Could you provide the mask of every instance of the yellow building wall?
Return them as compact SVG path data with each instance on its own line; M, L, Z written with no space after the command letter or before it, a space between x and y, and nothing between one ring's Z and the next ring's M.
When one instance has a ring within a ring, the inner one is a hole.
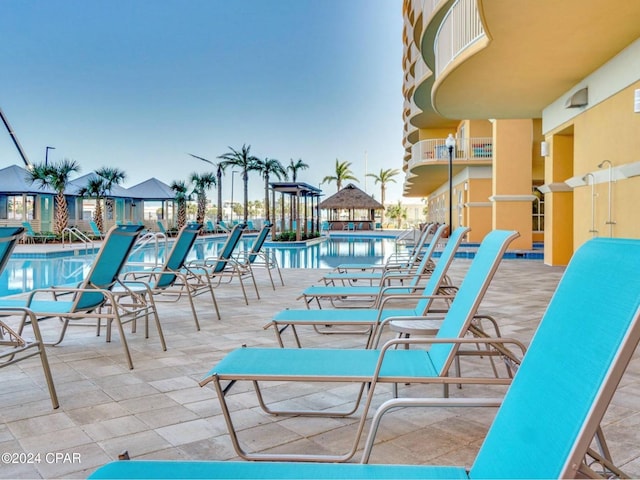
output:
M418 133L420 142L422 140L426 140L442 138L443 139L447 137L449 133L451 133L454 131L450 128L433 128L431 129L419 129Z
M542 156L541 151L541 143L546 139L542 132L542 119L532 119L533 127L532 132L533 132L532 155L532 177L534 184L543 184L545 177L545 157Z
M487 120L468 120L465 122L467 125L467 135L469 138L474 137L492 137L493 131L493 126L491 122Z
M640 87L639 81L573 119L575 151L573 175L584 175L589 172L599 171L598 165L605 160L610 160L614 167L640 161L640 113L634 113L634 91ZM634 177L615 181L612 186L612 219L616 222L612 232L614 237L640 238L640 222L636 211L640 203L640 178ZM574 226L574 250L592 236L589 231L591 223L591 211L590 206L591 186L574 188L574 214L576 220ZM609 236L608 215L608 182L595 184L595 225L599 236Z

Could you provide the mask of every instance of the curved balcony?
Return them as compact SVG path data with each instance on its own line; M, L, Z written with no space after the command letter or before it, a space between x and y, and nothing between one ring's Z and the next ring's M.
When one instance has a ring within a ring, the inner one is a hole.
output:
M456 0L439 23L436 37L430 43L438 15L432 19L425 30L421 47L422 52L435 52L434 69L436 79L430 92L433 109L446 118L538 118L548 104L568 91L581 79L592 73L637 39L639 34L640 2L625 0L589 1L577 0L548 1L530 0L506 1L479 0ZM425 55L427 66L431 65L429 56ZM420 99L415 102L422 107Z
M471 163L478 162L485 164L493 160L492 137L473 137L475 138L458 139L456 147L453 153L453 160ZM449 153L444 138L421 140L412 146L412 156L409 168L419 165L425 165L431 163L449 159Z
M436 35L435 41L436 65L435 64L436 75L439 76L447 66L471 45L481 38L485 36L485 33L476 3L476 0L457 0L452 6L445 16Z
M425 196L441 186L448 179L448 168L449 152L444 138L422 140L412 145L410 159L407 163L407 175L411 174L412 180L405 188L413 195ZM490 166L493 161L493 143L491 137L474 137L465 139L458 139L453 154L453 171L454 175L471 166Z

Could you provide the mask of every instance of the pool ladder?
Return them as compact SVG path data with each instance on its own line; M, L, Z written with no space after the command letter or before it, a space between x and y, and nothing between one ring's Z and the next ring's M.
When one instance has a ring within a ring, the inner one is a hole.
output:
M160 254L160 246L162 241L164 244L164 251L168 252L167 248L168 244L168 237L161 232L147 232L138 239L133 250L132 251L130 257L142 249L150 244L154 244L154 253L152 262L127 262L128 265L152 266L156 267L162 264L163 260Z
M78 240L83 243L86 255L89 253L89 247L90 245L92 254L94 250L94 244L93 240L80 230L76 227L66 227L62 232L62 247L64 248L66 244L65 239L68 239L69 247L72 247L74 239Z

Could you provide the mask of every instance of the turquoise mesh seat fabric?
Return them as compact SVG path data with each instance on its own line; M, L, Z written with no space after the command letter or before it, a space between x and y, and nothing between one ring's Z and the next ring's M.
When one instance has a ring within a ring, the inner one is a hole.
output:
M110 229L85 279L75 288L64 286L33 290L25 300L7 299L0 299L0 307L29 309L39 321L47 318L58 317L63 320L60 335L54 345L61 343L71 319L95 318L104 318L115 321L119 330L124 351L130 368L134 368L122 327L121 316L134 313L120 306L113 296L111 290L118 280L119 275L143 227L139 225L118 225ZM100 311L105 304L109 306L108 311ZM55 300L49 300L53 294Z
M116 281L120 272L126 261L139 233L144 227L136 225L122 225L110 230L85 280L79 288L87 288L110 289ZM97 308L106 300L102 292L84 292L77 295L75 302L75 310L85 310Z
M248 254L248 259L249 263L253 263L258 258L258 254L261 250L271 229L271 225L265 225L261 229Z
M480 302L494 274L507 247L519 234L511 231L493 231L485 237L451 306L442 321L439 334L435 340L444 342L430 345L429 349L394 349L407 340L391 340L379 349L302 349L240 348L229 353L210 370L200 383L201 387L212 382L216 389L234 447L239 455L248 460L258 460L305 459L311 461L346 461L354 455L360 435L378 383L408 383L442 384L453 377L448 372L457 354L457 345L466 340L477 344L481 339L463 339L464 335L468 332ZM269 414L312 416L338 416L351 415L357 410L366 385L367 392L351 451L341 455L313 455L270 453L248 453L240 446L226 399L228 388L221 385L227 381L231 387L238 381L251 381L260 399L260 406ZM334 382L357 383L361 387L353 406L346 402L336 409L284 410L266 406L258 384L281 381L308 383L330 383ZM510 378L499 378L467 378L464 383L475 383L504 385L510 383ZM493 340L503 346L505 341L499 338ZM483 350L479 355L488 356L488 350Z
M432 224L427 224L421 232L417 241L411 250L405 256L392 255L389 259L388 264L393 264L410 265L414 264L422 250L429 236L434 230L435 226ZM382 266L378 265L354 263L352 264L341 264L337 266L335 270L338 272L344 272L350 270L364 270L372 268L376 269L385 267L385 265Z
M494 273L501 259L505 244L518 236L515 231L495 230L485 236L460 286L455 298L450 307L445 320L438 331L436 338L457 338L466 330L476 312L489 284L486 279ZM436 344L431 346L430 353L433 363L441 373L445 371L455 354L454 344ZM446 321L450 318L457 321Z
M185 225L177 237L161 270L162 274L158 276L157 280L154 287L159 288L167 288L175 283L177 276L174 272L178 272L182 269L203 225L194 223Z
M0 273L4 270L14 248L17 243L25 231L23 227L0 227Z
M52 406L55 409L59 407L58 399L44 345L37 320L31 311L23 307L24 301L16 301L17 306L6 305L0 301L0 369L30 358L39 355ZM3 272L16 245L26 230L22 227L0 227L0 274ZM28 322L33 334L33 338L25 338L22 332ZM10 326L6 317L20 317L17 323Z
M405 269L392 269L380 273L380 286L330 286L324 285L308 287L301 293L307 303L314 299L326 298L332 299L356 297L372 298L372 303L364 307L377 306L383 295L392 295L396 294L405 295L415 293L416 287L427 273L432 264L432 256L439 240L444 230L444 225L436 231L427 249L422 254L420 262L416 265L412 264ZM358 274L350 272L340 272L326 275L325 279L333 281L340 279L347 279L357 278ZM406 288L398 286L384 286L387 282L402 279ZM469 229L463 228L459 233L462 235Z
M584 244L574 255L531 342L530 346L469 472L468 477L482 479L595 477L596 473L585 464L585 457L610 402L640 339L640 282L636 279L640 266L640 240L594 239ZM203 462L162 462L115 462L99 469L92 478L306 478L467 478L466 470L460 467L291 463Z
M243 229L242 225L237 224L233 228L230 233L218 256L210 266L212 274L223 272L232 256L239 242Z
M632 240L607 239L599 238L588 241L574 255L554 295L504 402L497 415L471 470L471 477L478 478L548 478L574 477L573 463L579 464L585 441L590 442L601 419L589 417L595 413L601 415L605 412L596 408L597 403L608 404L617 384L612 368L626 345L632 352L638 341L638 320L640 301L640 242ZM584 444L576 451L580 438Z
M422 258L417 265L412 264L405 267L401 266L397 266L388 270L382 269L378 271L342 272L333 272L326 274L323 278L327 284L329 282L335 284L336 281L349 281L353 279L377 280L382 280L383 276L392 275L396 272L414 272L417 274L423 274L433 267L433 255L438 244L445 229L445 226L441 226L434 234L426 250L421 253ZM412 281L413 286L419 281L419 276ZM468 229L461 226L465 233Z
M332 309L290 309L279 312L275 315L272 323L276 332L277 339L281 342L279 325L311 324L328 325L353 324L370 324L373 328L380 322L392 317L412 317L426 315L434 300L431 296L437 295L440 289L445 283L447 272L455 256L463 237L470 230L465 227L459 227L448 241L441 255L424 288L420 294L421 298L417 301L415 308L392 308L382 304L377 308Z
M399 465L328 464L281 462L257 463L253 462L191 462L169 461L121 461L107 464L91 474L90 479L199 479L304 479L406 479L467 479L466 469L459 467L417 466Z
M177 302L184 294L188 299L196 327L199 331L200 326L194 298L203 293L208 293L211 297L218 319L220 319L220 314L207 269L200 267L189 267L185 265L187 259L203 226L197 223L189 223L181 228L164 263L161 267L148 270L127 272L124 276L123 284L125 289L137 292L141 292L150 297L161 296Z

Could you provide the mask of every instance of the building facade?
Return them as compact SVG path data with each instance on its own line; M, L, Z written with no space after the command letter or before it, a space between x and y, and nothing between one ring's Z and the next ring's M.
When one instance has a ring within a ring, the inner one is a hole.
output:
M479 241L491 228L517 229L521 237L512 244L513 249L531 249L534 242L544 242L545 263L565 265L575 249L591 236L640 237L640 226L632 207L640 198L640 2L621 0L405 0L403 4L404 134L404 195L427 198L429 221L471 226L470 241Z

